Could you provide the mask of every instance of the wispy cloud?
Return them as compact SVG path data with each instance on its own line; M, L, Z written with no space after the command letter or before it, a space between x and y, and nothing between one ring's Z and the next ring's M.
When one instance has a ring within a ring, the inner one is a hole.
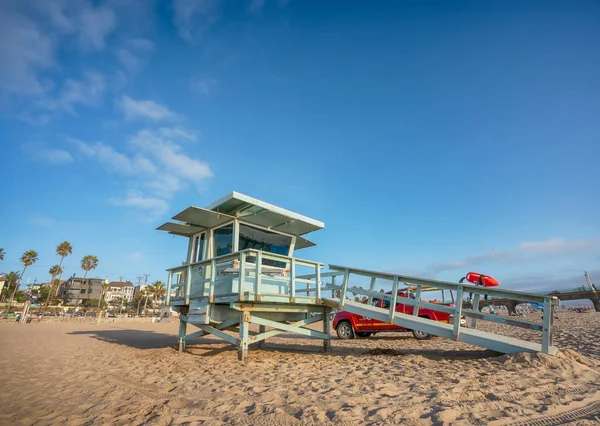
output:
M172 120L178 116L169 109L169 108L151 100L135 100L127 96L123 96L117 101L117 105L124 114L127 119L145 118L158 121L165 120Z
M173 0L173 22L177 28L181 38L190 43L195 43L201 39L210 28L213 25L218 21L219 5L219 0Z
M254 14L257 14L261 12L266 3L266 0L250 0L248 6L249 11Z
M129 191L125 197L121 198L113 198L109 199L109 202L118 206L131 207L144 210L149 210L157 214L164 212L168 208L168 204L165 200L158 198L145 196L139 192L133 191Z
M428 271L435 274L444 271L446 271L471 268L480 265L493 262L504 262L511 263L532 261L547 257L554 257L596 248L600 247L600 239L567 240L563 238L554 238L548 240L536 242L524 242L518 245L515 249L492 251L478 255L469 256L462 260L453 262L433 264L428 267Z
M50 111L56 111L61 110L75 115L74 105L99 106L102 102L102 97L106 87L103 76L96 72L86 72L83 80L77 80L67 79L55 98L48 97L35 103L41 108Z
M49 228L53 227L55 224L55 220L51 218L42 214L34 214L30 219L30 223L37 226L45 228Z
M51 41L35 23L19 12L14 2L0 1L0 56L2 63L0 67L0 90L9 94L28 95L36 95L44 93L51 85L38 76L39 72L54 65L53 52L53 45Z
M73 156L66 150L54 148L49 148L39 144L26 143L22 145L22 150L35 161L43 164L57 166L68 164L74 161Z
M198 93L205 95L209 95L213 89L217 86L218 80L213 78L207 77L196 77L191 80L191 88L193 92Z
M195 132L178 127L161 127L155 130L151 129L140 130L131 137L128 144L132 154L117 151L114 147L102 142L90 143L72 139L68 140L73 144L80 155L97 161L105 167L108 171L129 177L129 185L136 189L130 190L125 197L114 197L109 199L110 204L126 207L151 210L159 214L167 207L167 200L180 190L190 187L201 188L206 181L213 177L213 173L208 163L186 153L183 146L175 141L183 140L189 143L196 139Z
M77 148L78 152L87 157L94 158L104 166L107 170L126 175L130 175L140 173L155 173L157 169L151 160L142 156L138 155L131 157L117 151L113 147L102 142L88 143L78 140L68 139Z
M150 130L141 130L131 139L131 143L143 152L151 156L169 172L174 175L193 181L201 181L213 177L212 171L207 163L201 160L192 158L183 153L182 147L163 137L159 134Z

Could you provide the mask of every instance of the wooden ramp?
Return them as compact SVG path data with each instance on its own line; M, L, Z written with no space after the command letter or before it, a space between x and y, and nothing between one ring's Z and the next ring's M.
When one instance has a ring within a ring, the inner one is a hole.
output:
M419 331L484 348L507 354L525 352L543 352L542 344L540 344L464 327L456 327L451 324L443 323L416 316L395 312L390 322L390 311L361 303L345 300L342 308L339 298L322 298L323 302L334 309L343 310L359 315L387 322L413 330ZM547 354L556 355L557 347L549 346Z

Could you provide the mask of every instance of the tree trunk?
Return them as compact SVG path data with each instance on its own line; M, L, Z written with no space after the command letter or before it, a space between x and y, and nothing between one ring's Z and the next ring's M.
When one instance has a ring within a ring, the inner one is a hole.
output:
M17 282L10 299L7 311L7 315L12 305L13 300L17 290L20 286L20 283L23 276L27 268L27 266L24 266L24 268Z
M62 255L61 260L59 263L59 268L61 268L61 271L59 275L59 283L58 283L56 292L55 297L58 297L58 291L60 287L61 277L62 279L62 272L63 272L61 267L62 265L63 259L64 261L64 255L63 257Z
M147 306L148 297L150 296L146 295L145 299L144 308L144 313L143 311L144 317L145 317Z
M137 311L137 316L139 316L139 313L141 301L141 296L138 300Z

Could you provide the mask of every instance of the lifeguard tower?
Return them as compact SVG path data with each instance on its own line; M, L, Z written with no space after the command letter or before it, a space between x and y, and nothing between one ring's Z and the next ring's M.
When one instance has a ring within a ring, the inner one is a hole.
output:
M441 281L334 265L323 271L324 264L295 257L298 251L314 245L305 235L324 228L323 223L233 191L205 208L191 206L173 217L176 222L167 222L156 229L189 238L186 258L181 265L168 269L167 304L179 313L179 350L184 352L186 340L210 334L238 347L238 359L246 361L249 344L261 344L267 339L285 331L323 340L323 351L330 350L330 314L333 309L344 310L411 329L505 353L530 352L557 353L552 345L554 308L559 302L554 296L534 294ZM539 303L544 306L542 324L523 319L482 313L479 309L480 298L487 295L491 297L510 298L526 303ZM532 330L541 334L541 344L476 329L478 321L487 321ZM419 316L420 307L451 313L456 318L471 317L470 328L461 327L459 320L450 325ZM422 299L423 292L449 290L456 302L454 306L434 304ZM415 298L402 300L402 304L414 307L412 315L396 311L398 293L403 290L413 291ZM366 296L369 302L374 298L387 299L389 308L381 308L349 300L349 294ZM475 294L471 305L463 307L463 294ZM369 289L351 285L352 280L370 282ZM376 283L393 290L384 295L375 289ZM306 327L311 324L322 321L322 332ZM188 324L198 327L198 331L187 334ZM258 331L249 329L251 324L258 325Z
M322 333L304 327L327 318L332 308L320 302L319 276L324 264L295 258L295 252L315 244L303 236L324 228L324 223L235 192L233 192L204 208L191 206L173 217L178 223L168 222L156 229L189 238L188 251L184 265L168 269L167 304L180 313L179 350L185 350L185 340L209 333L239 347L240 360L245 360L249 344L262 341L285 331L322 339L324 351L329 348L330 321L324 321ZM198 327L200 331L186 335L188 323ZM256 333L249 330L249 324L258 324L260 332ZM226 333L239 327L239 337ZM300 271L315 278L302 278L298 276ZM311 291L318 293L318 297L310 296ZM273 328L268 333L266 327Z

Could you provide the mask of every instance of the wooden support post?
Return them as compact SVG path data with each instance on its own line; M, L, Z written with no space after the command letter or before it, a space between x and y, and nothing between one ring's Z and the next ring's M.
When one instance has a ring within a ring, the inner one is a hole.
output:
M473 305L472 311L478 312L479 311L479 307L480 297L481 297L479 293L474 294ZM471 327L472 329L476 329L477 322L477 318L473 317L471 323Z
M210 276L209 297L209 302L210 304L214 303L214 289L216 277L216 262L213 257L211 261L210 266Z
M552 304L552 299L548 297L544 298L543 319L542 340L541 344L542 348L542 352L545 354L549 354L549 349L551 337L553 315Z
M186 335L187 323L184 319L180 317L179 331L178 335L179 339L179 343L178 348L179 352L184 352L185 350L185 339Z
M186 279L185 304L189 306L190 300L191 291L192 275L192 266L188 264L187 268L186 269Z
M390 304L389 321L387 322L392 323L393 323L394 318L395 314L395 310L397 301L397 296L399 283L399 279L396 275L393 279L392 290L392 298Z
M295 260L293 257L290 262L290 270L289 274L290 282L290 303L295 303L296 291L295 267Z
M170 306L171 293L172 283L172 273L173 272L169 271L168 276L167 288L166 295L166 300L165 304L166 306ZM139 312L139 305L138 307L138 314ZM102 297L102 294L99 296Z
M457 286L457 293L455 307L454 321L453 328L453 332L454 338L458 341L460 337L460 325L462 314L463 290L463 286Z
M264 349L266 339L265 339L258 341L257 345L260 349ZM266 327L263 325L259 325L259 335L265 333L266 331Z
M331 297L334 298L335 298L335 293L336 279L336 275L332 276L332 282Z
M239 279L238 288L239 300L242 301L246 298L244 298L245 287L246 265L246 258L245 253L240 253L239 260Z
M330 339L331 331L331 323L330 316L331 308L327 307L323 307L323 333L329 337L323 340L323 352L331 352L331 343Z
M377 277L372 277L370 283L369 291L373 292L375 288L376 278ZM370 295L368 297L368 304L371 305L372 305L373 297L374 296Z
M417 285L417 288L415 296L415 305L413 309L413 316L418 316L419 311L419 307L421 300L421 295L422 287L421 285Z
M343 308L346 299L348 287L349 285L349 276L350 274L348 269L346 269L344 273L344 277L340 296L340 307Z
M321 268L319 264L317 264L315 269L316 269L315 273L316 289L316 302L319 303L321 299Z
M262 277L261 279L262 271L262 252L258 251L256 256L255 279L255 299L256 301L260 301L261 290L262 284Z
M245 311L241 311L240 314L239 337L238 360L246 362L248 357L249 333L249 318L250 314Z

